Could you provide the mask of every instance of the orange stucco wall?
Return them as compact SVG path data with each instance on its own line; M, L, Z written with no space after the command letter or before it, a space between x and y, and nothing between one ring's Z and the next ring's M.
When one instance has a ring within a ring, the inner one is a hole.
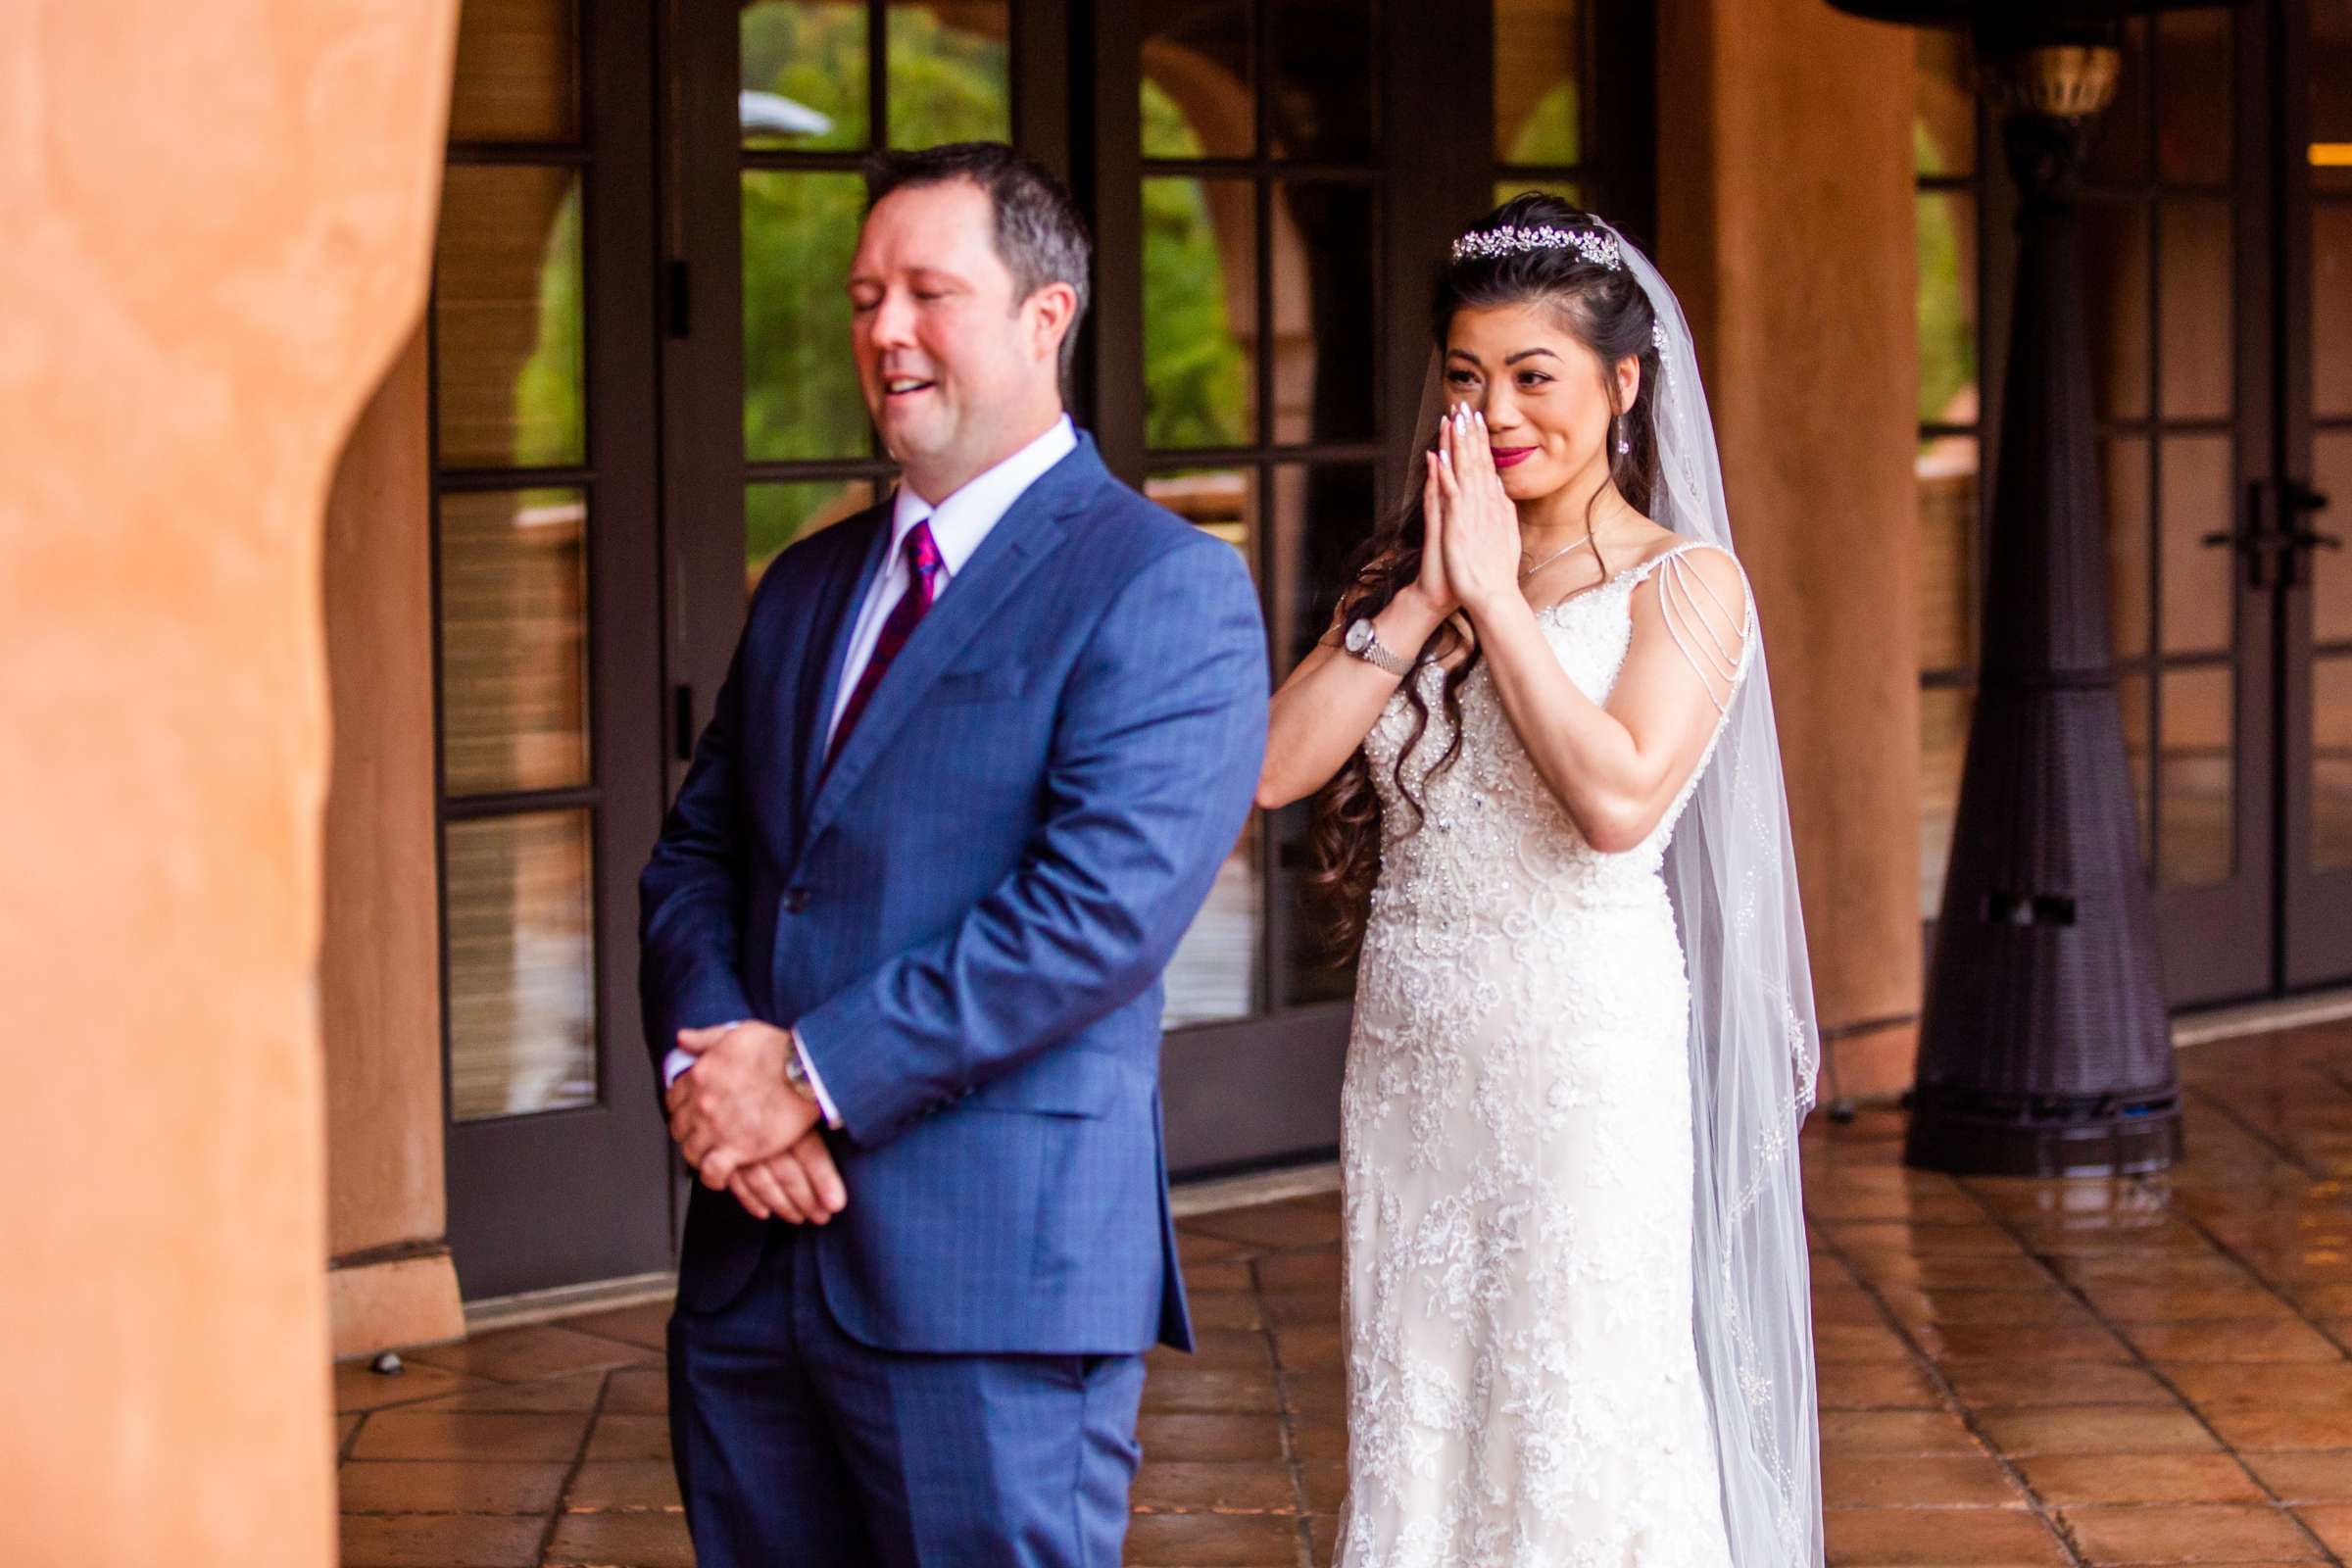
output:
M0 1252L16 1285L0 1294L0 1470L11 1497L0 1553L11 1564L324 1565L333 1555L325 1311L326 1190L316 972L328 710L321 607L321 512L342 436L416 319L425 283L454 30L455 0L17 0L0 17L0 990L10 998L14 1092L0 1099Z
M1821 1019L1827 1030L1916 1014L1920 997L1919 872L1918 527L1914 473L1917 287L1911 150L1913 38L1904 28L1850 20L1819 0L1670 0L1660 7L1660 259L1692 316L1733 503L1735 535L1757 588L1781 734ZM1912 1033L1900 1024L1838 1043L1847 1091L1890 1089L1907 1080Z

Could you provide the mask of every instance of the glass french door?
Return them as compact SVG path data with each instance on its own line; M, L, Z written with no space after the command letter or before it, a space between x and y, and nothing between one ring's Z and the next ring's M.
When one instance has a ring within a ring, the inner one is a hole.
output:
M668 1154L636 1018L633 884L662 810L655 466L648 417L653 395L650 72L626 8L553 0L466 0L462 20L429 324L449 1228L462 1289L468 1299L662 1269L670 1259Z

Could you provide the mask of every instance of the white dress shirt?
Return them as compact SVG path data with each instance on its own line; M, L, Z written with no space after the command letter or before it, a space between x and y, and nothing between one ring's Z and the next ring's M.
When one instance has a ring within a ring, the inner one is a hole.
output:
M959 488L934 507L902 482L895 494L890 545L881 569L863 599L852 631L825 740L828 750L858 682L871 659L886 618L912 582L912 571L905 557L904 542L916 525L927 520L942 563L933 582L934 606L1004 515L1027 489L1076 448L1078 438L1066 415L1038 438ZM841 1122L804 1045L796 1048L827 1124L839 1129ZM662 1059L665 1087L694 1063L694 1054L674 1047Z

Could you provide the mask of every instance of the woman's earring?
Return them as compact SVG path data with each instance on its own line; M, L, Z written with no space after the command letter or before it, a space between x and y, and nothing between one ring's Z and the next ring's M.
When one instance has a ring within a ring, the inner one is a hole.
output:
M1615 444L1615 450L1620 455L1630 454L1630 441L1623 435L1621 418L1612 418L1612 429L1617 432Z

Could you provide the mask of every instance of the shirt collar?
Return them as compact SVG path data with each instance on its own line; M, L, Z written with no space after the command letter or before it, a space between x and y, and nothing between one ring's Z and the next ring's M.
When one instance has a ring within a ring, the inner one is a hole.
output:
M996 523L1030 486L1077 447L1077 438L1070 418L1065 414L1040 437L956 490L934 509L904 482L896 489L892 528L892 564L900 559L906 536L916 524L928 520L946 573L958 573Z

